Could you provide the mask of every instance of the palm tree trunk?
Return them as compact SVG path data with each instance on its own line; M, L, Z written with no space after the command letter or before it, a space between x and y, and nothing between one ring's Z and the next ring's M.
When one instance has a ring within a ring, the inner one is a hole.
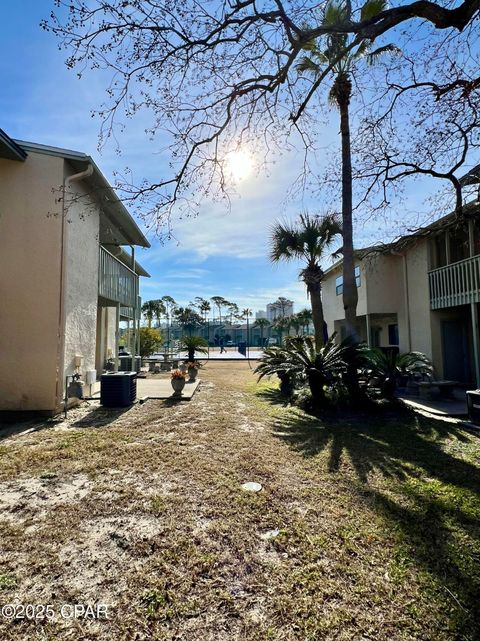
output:
M312 283L307 286L311 302L312 312L312 317L314 328L316 350L319 351L324 344L324 331L323 333L324 321L323 306L321 298L321 287L320 283Z
M352 188L352 172L349 115L349 107L350 95L345 94L339 103L341 126L340 124L342 151L342 216L343 238L343 303L345 312L346 330L347 336L356 337L356 311L358 299L358 295L355 278L353 235Z

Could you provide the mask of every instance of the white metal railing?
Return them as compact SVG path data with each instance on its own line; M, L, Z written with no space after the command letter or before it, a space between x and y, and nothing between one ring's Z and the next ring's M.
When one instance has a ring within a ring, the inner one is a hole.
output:
M432 309L437 309L471 303L476 303L480 302L480 255L479 255L433 270L428 273L429 279L430 303Z
M138 275L106 250L104 247L100 246L99 267L99 296L114 302L120 303L123 307L136 307L137 303L138 281Z

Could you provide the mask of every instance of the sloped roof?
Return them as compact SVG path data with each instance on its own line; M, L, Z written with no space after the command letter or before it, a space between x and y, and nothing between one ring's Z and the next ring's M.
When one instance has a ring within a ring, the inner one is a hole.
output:
M90 164L93 168L93 174L83 179L88 185L95 197L99 202L104 216L101 222L100 239L103 243L135 245L147 248L151 246L133 218L116 194L113 188L99 169L92 157L82 152L20 140L13 140L14 145L22 151L26 157L28 152L33 153L38 153L65 158L76 172L84 171Z
M23 149L0 128L0 158L3 158L11 160L23 161L26 159L27 155L26 151Z

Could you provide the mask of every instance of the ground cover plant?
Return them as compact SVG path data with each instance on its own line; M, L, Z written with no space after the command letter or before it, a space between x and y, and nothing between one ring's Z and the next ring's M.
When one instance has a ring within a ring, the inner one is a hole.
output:
M479 637L480 547L480 440L455 423L398 409L390 413L319 419L288 405L280 395L276 377L258 384L247 363L209 363L202 369L200 389L190 402L151 401L122 412L103 411L92 405L72 411L67 421L25 425L39 430L21 434L3 431L0 443L0 600L4 603L110 603L109 620L0 621L0 638L10 641L83 640L294 641L371 639L378 640L473 640ZM247 492L240 487L249 480L262 484L261 492Z

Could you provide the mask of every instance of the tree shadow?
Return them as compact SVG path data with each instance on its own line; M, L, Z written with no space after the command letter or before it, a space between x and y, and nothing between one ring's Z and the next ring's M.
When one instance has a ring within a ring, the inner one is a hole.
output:
M467 433L455 423L424 416L406 408L397 412L366 416L349 414L314 417L294 408L274 420L274 434L307 459L315 459L331 473L342 473L366 509L380 516L394 535L396 550L405 550L407 566L424 573L425 584L435 600L441 602L452 629L452 638L470 640L480 638L480 599L480 468L465 457L465 447L474 447L479 435ZM353 471L343 467L343 463L352 465ZM449 448L444 446L448 438Z
M102 406L97 406L91 407L87 413L83 415L77 420L71 423L71 428L101 428L111 424L119 418L130 411L134 406L123 407L125 408L105 408Z
M274 434L306 457L314 457L323 452L328 452L328 471L337 472L345 458L351 463L359 480L367 484L369 474L378 471L387 477L403 478L414 473L414 468L421 468L429 474L445 482L470 488L479 487L479 469L466 461L455 458L442 448L442 440L451 435L463 443L469 440L467 434L455 423L425 417L400 406L393 410L382 411L377 414L345 413L330 413L321 417L315 417L295 409L274 420Z

